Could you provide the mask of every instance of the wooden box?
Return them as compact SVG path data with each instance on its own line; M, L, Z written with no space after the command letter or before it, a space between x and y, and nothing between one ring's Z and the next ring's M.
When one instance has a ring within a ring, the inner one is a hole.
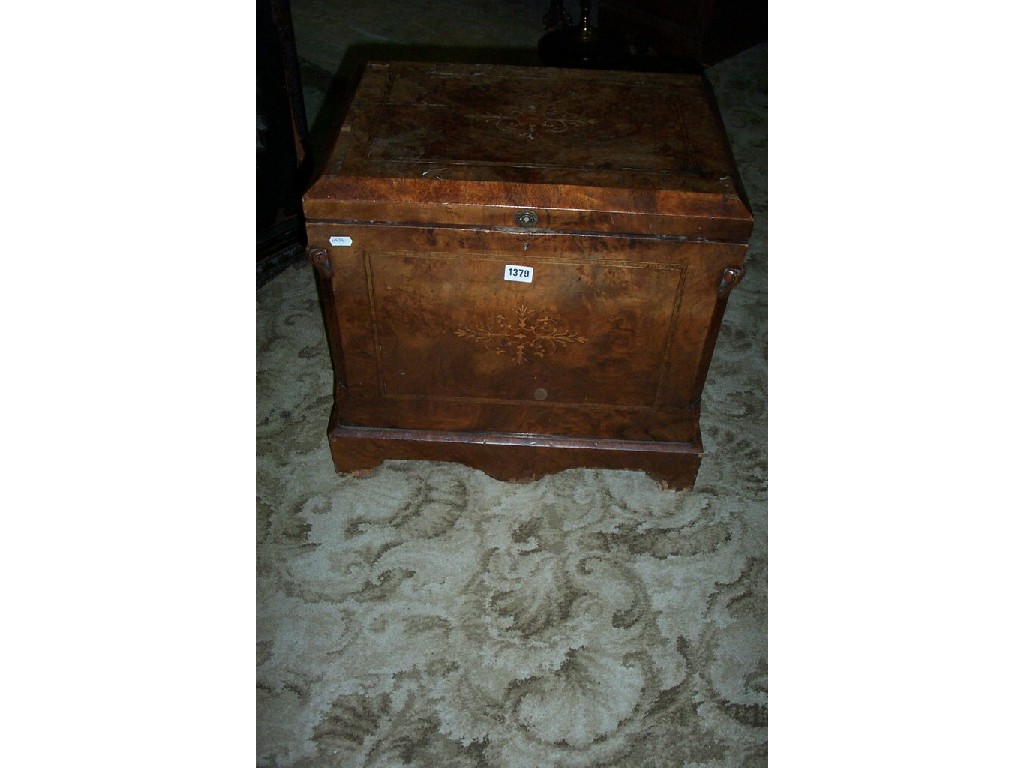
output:
M699 421L700 398L729 291L740 280L752 224L717 111L701 77L496 66L384 63L368 65L323 173L304 197L310 257L319 280L335 377L335 403L328 430L334 463L339 473L371 469L387 458L459 461L502 479L526 479L572 467L641 469L670 487L692 487L702 455Z

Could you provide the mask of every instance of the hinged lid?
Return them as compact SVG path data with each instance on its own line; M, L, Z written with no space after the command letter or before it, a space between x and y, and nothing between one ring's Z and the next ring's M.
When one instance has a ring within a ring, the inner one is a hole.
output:
M741 196L740 185L722 125L706 85L699 76L478 65L375 63L367 66L324 173L304 197L305 213L310 220L347 220L402 224L457 225L583 232L608 232L746 241L753 219Z

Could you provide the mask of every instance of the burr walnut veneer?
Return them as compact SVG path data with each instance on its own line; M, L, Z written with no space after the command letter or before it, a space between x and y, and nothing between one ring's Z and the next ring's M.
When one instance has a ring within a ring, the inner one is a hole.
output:
M382 63L367 66L324 172L304 197L310 257L318 277L335 377L335 403L328 429L334 464L339 473L371 469L387 458L459 461L502 479L525 479L572 467L638 469L675 488L693 485L702 453L699 420L701 395L729 291L740 280L752 222L713 101L700 77L516 67Z

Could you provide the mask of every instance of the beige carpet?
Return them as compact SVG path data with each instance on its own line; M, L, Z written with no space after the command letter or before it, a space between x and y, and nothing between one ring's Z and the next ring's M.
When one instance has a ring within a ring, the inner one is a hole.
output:
M305 265L287 270L257 294L257 754L259 766L722 766L760 766L767 758L767 44L725 61L709 71L756 218L745 280L732 293L705 392L702 422L706 454L693 492L664 492L642 473L572 470L528 484L505 484L457 464L389 462L365 479L335 475L325 436L332 395L330 365L311 269Z

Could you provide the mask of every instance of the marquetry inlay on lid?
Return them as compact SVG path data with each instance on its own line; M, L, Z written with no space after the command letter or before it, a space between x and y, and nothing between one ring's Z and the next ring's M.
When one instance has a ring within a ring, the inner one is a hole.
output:
M707 88L698 76L477 65L393 63L368 65L322 178L306 196L307 216L359 218L358 209L341 210L348 201L388 201L403 206L421 204L517 206L549 210L540 226L573 225L567 210L643 215L650 233L674 233L673 225L661 227L663 217L719 219L708 231L710 237L746 237L751 215L742 200L729 148ZM480 214L474 210L462 210L468 223Z

